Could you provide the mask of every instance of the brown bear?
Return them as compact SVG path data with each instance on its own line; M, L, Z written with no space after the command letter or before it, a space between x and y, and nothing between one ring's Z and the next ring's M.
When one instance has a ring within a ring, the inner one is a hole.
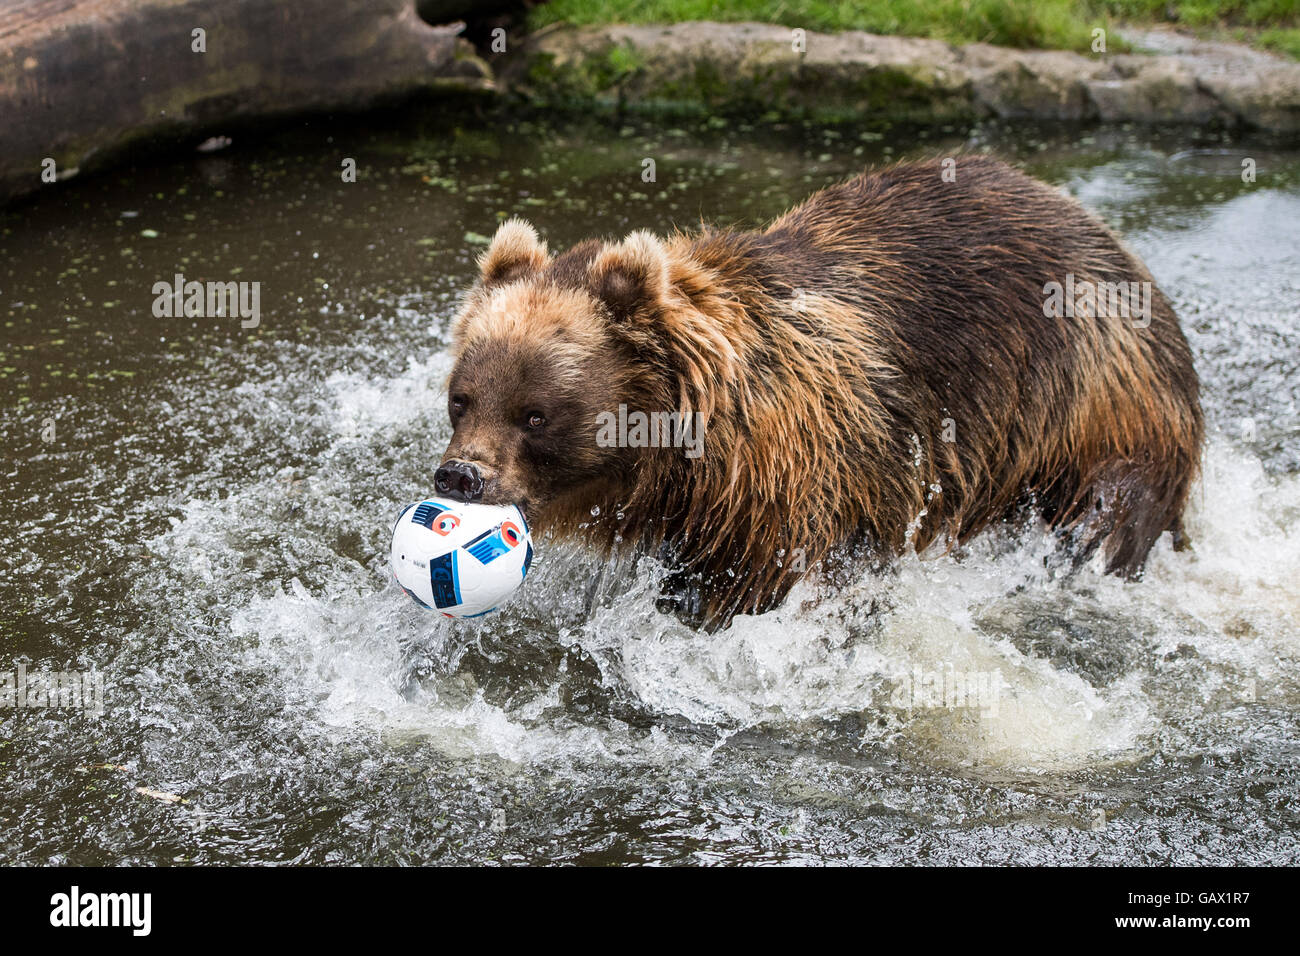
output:
M884 560L909 548L960 543L989 525L1036 508L1080 561L1101 547L1107 571L1136 576L1155 540L1167 529L1182 544L1181 514L1199 464L1203 425L1192 355L1172 309L1141 262L1076 201L998 161L973 157L895 165L824 189L758 232L708 228L663 239L636 231L620 242L588 240L553 258L532 227L516 218L503 223L480 262L481 275L455 321L449 407L454 433L434 481L439 494L491 503L517 502L537 532L580 536L601 547L651 547L675 570L664 586L679 613L709 630L777 605L806 570L835 568L846 554Z

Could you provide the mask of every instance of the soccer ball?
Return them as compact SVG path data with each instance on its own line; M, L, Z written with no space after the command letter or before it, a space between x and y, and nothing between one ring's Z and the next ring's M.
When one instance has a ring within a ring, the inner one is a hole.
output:
M531 536L521 510L515 505L498 506L431 499L407 506L399 515L392 534L391 563L394 577L408 596L421 606L437 610L450 617L475 617L492 611L523 583L533 556Z

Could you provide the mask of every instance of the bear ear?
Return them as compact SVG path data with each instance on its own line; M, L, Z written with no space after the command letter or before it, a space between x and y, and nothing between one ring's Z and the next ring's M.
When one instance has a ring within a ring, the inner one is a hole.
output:
M646 230L630 233L620 244L607 246L593 259L588 269L589 289L606 307L616 323L626 321L640 314L645 314L666 301L669 291L669 265L667 252L661 240Z
M535 230L530 224L519 218L511 218L501 224L491 242L487 251L480 256L478 262L482 285L487 286L504 284L539 272L549 264L550 258L545 243L541 242Z

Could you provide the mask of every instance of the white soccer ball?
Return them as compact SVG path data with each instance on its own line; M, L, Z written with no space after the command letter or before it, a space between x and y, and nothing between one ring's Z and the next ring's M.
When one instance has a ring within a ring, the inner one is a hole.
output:
M529 569L533 554L530 531L520 509L514 505L498 506L430 499L405 507L394 526L391 550L391 567L398 584L418 604L452 617L473 617L492 611L521 585Z

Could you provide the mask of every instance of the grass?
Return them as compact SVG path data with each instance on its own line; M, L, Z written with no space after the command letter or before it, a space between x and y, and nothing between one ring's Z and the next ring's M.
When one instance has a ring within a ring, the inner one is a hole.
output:
M1300 58L1300 0L624 0L552 0L530 14L534 29L559 21L576 24L625 23L668 23L697 20L768 22L826 32L854 29L875 33L931 37L954 43L981 42L1024 48L1089 50L1094 29L1122 22L1144 25L1171 23L1198 28L1198 32L1235 38ZM1113 51L1123 48L1114 37L1108 43Z
M1300 28L1278 28L1265 30L1256 35L1254 39L1255 44L1269 50L1300 60Z
M1300 0L1178 0L1172 3L1167 0L1104 0L1104 8L1119 18L1140 22L1169 22L1168 9L1173 11L1179 24L1195 27L1226 26L1231 25L1256 26L1295 25L1300 13Z

